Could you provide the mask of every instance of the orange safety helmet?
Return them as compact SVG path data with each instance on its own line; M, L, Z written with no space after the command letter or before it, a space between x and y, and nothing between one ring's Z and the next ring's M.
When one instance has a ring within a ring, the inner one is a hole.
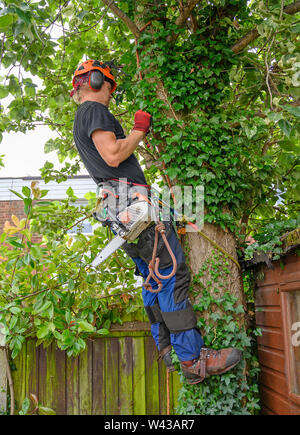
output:
M116 90L117 86L115 79L111 73L110 67L106 64L102 62L95 60L87 60L79 65L74 74L72 82L74 90L78 89L78 84L76 87L76 77L84 74L89 73L89 85L91 89L96 91L100 89L104 81L105 80L109 81L112 85L111 94ZM93 71L100 71L101 74L97 73L98 74L92 74ZM73 90L71 94L75 93Z

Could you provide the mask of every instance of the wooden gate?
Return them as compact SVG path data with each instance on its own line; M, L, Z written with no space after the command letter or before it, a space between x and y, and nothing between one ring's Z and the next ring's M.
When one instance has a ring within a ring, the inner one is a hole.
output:
M134 415L167 414L168 407L171 415L176 413L177 399L180 382L177 372L169 374L168 379L164 364L158 360L158 352L149 331L141 330L127 331L123 329L110 334L106 337L88 341L86 350L75 358L68 358L65 352L61 351L52 344L46 348L41 345L36 348L36 341L32 339L28 340L14 362L16 370L12 371L17 409L21 408L23 399L32 393L36 395L40 403L44 406L52 408L58 415Z

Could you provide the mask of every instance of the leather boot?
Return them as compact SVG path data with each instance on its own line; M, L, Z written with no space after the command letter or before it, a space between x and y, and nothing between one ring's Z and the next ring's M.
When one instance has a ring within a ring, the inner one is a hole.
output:
M196 384L203 381L206 378L212 375L219 375L228 371L238 364L241 360L242 352L235 348L227 348L219 350L215 350L207 348L202 348L200 352L199 358L189 361L181 362L181 366L184 374L189 384Z
M160 352L160 356L165 364L169 372L172 372L176 370L172 362L171 354L172 346L170 345L166 347Z

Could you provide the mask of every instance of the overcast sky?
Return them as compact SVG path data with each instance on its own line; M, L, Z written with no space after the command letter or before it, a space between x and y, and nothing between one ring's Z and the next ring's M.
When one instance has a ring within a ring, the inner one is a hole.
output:
M3 160L5 167L0 169L0 177L11 177L34 176L41 175L39 170L47 160L53 163L58 167L59 163L57 158L55 152L50 153L46 155L43 151L44 144L49 138L54 137L53 133L47 126L38 126L34 131L29 131L25 134L21 133L4 133L2 141L0 145L0 154L5 156Z
M48 139L56 137L55 133L46 126L37 126L35 130L31 130L25 133L4 133L2 141L0 144L0 155L5 155L3 161L5 166L0 168L0 178L9 177L40 176L40 170L46 161L49 161L55 165L55 170L64 166L64 163L60 164L55 152L44 154L44 145ZM32 78L33 82L38 86L37 90L42 84L41 80L37 77L33 77L29 73L22 71L22 76ZM9 105L13 98L10 96L2 100L0 104L6 107ZM9 70L0 66L0 76L5 77ZM83 175L88 173L84 168L81 172ZM54 36L58 37L59 34L57 30ZM14 75L14 69L10 72Z
M64 163L60 164L55 151L48 154L44 154L44 145L47 140L55 137L55 133L45 126L39 126L34 130L29 131L25 134L21 133L4 133L2 142L0 144L0 155L5 155L3 160L4 164L4 168L0 167L0 178L9 177L40 176L40 170L46 161L53 163L56 169L63 167ZM83 174L87 174L87 172L84 168L80 173Z

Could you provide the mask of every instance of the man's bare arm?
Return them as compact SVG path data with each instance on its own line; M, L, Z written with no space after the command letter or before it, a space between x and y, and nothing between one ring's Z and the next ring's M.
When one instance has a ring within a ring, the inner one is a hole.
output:
M115 133L111 132L102 130L98 129L100 130L95 130L92 134L92 139L99 153L103 159L109 166L113 167L117 167L132 154L138 145L141 140L145 137L145 133L143 131L133 130L126 138L122 139L116 139Z

